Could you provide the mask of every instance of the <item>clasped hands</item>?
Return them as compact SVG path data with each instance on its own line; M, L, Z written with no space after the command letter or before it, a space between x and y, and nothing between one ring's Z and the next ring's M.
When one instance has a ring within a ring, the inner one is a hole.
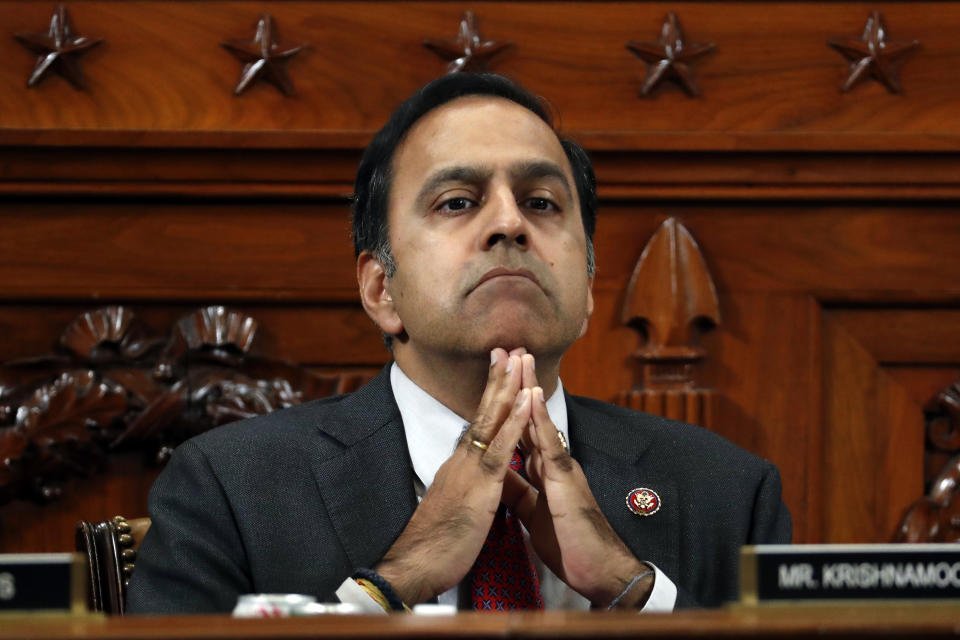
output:
M567 453L549 416L542 388L537 385L533 356L521 348L509 352L499 348L492 351L488 381L473 422L465 432L451 457L442 465L404 531L375 568L408 605L425 602L459 584L475 562L501 501L511 509L529 532L533 548L550 570L595 606L607 607L637 575L646 569L620 539L602 513L588 485L580 465ZM652 589L653 579L648 576L628 592L617 606L641 607ZM518 442L526 455L526 478L509 468L509 463Z

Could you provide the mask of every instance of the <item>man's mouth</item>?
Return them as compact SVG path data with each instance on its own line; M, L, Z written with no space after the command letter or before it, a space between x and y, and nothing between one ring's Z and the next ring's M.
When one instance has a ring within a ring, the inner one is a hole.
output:
M490 280L498 278L511 278L515 277L528 279L538 286L540 286L539 280L532 272L526 269L511 269L503 267L497 267L485 273L477 282L471 290L471 292Z

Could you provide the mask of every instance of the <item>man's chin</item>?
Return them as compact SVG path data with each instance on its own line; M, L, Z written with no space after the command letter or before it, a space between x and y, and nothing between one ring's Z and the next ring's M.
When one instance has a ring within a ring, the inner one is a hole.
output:
M544 357L555 354L561 355L572 344L572 340L559 340L554 337L544 335L543 330L537 331L535 328L529 331L522 331L515 327L510 330L493 333L478 341L479 345L477 351L481 354L485 354L495 348L502 348L508 352L520 348L538 357Z

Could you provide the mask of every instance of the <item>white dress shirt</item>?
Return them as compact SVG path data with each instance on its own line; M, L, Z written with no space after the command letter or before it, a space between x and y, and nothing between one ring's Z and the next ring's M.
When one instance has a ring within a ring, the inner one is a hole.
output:
M415 489L419 501L430 487L439 468L451 455L468 423L418 386L394 363L391 368L391 386L400 411L415 476ZM541 596L546 609L586 610L590 608L590 602L568 586L541 561L531 546L528 533L523 529L528 553L539 575ZM646 563L655 573L653 591L641 611L646 612L668 612L673 610L676 601L677 589L670 579L651 563ZM562 386L558 380L557 388L546 403L549 416L558 430L562 432L568 445L572 445L568 432L568 419ZM366 611L375 613L382 610L370 596L348 578L336 593L341 601L356 604ZM459 586L437 596L440 604L458 605Z

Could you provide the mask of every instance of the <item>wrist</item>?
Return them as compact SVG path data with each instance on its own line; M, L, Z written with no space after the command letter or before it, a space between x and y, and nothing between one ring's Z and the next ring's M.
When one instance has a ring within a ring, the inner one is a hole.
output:
M408 576L417 576L419 572L406 570L396 562L385 559L378 564L372 569L388 583L393 592L405 604L411 606L428 601L432 596L421 579L413 578L408 580Z
M619 609L640 609L644 607L652 592L655 579L655 574L654 570L644 565L643 570L631 579L625 586L621 593L612 600L606 607L608 610Z
M632 555L628 558L607 566L603 573L605 579L598 583L593 593L587 596L594 608L607 609L616 601L616 608L627 608L635 604L641 607L648 597L653 585L653 572L648 576L643 575L650 570L649 566L639 561ZM643 576L638 582L633 581L639 576Z
M387 612L410 611L410 607L402 599L387 579L374 570L365 568L360 568L355 571L352 578L363 590Z

